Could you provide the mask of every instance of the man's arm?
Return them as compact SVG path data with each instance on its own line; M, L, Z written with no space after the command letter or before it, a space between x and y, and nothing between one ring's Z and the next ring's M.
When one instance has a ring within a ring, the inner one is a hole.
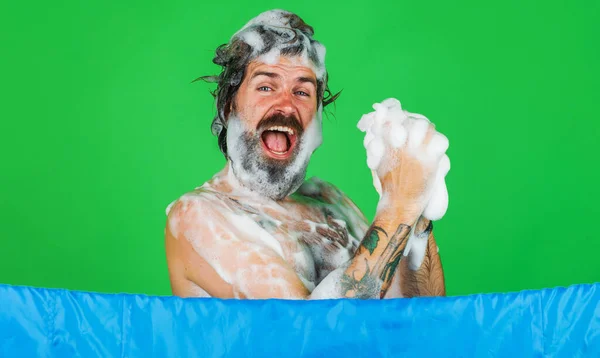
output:
M421 217L417 223L415 230L415 235L421 240L428 240L425 249L425 253L422 259L420 266L415 267L410 264L413 258L411 255L417 255L418 253L409 252L408 260L403 260L399 268L399 273L401 277L401 291L404 297L431 296L445 296L446 292L444 274L440 256L438 252L438 247L434 235L432 222L422 217Z
M429 296L445 296L444 274L433 231L433 223L421 215L415 226L414 234L419 241L423 241L422 249L414 247L412 251L400 261L396 274L400 276L399 285L402 297ZM390 234L380 226L375 224L370 227L364 214L354 202L342 191L329 183L313 178L322 193L326 202L333 205L344 206L345 216L339 219L346 220L348 229L354 232L367 232L359 250L363 251L366 247L371 248L383 245L380 236L388 238ZM348 287L360 284L364 285L366 281L359 283L361 279L353 279L360 273L355 271L354 276L349 274L343 277ZM399 250L404 252L405 246L400 246ZM396 261L389 266L396 265ZM368 268L372 273L372 267ZM398 281L394 281L395 286Z
M386 213L379 214L363 240L360 248L345 270L341 280L325 278L321 284L315 288L315 292L329 292L325 298L319 294L314 297L290 265L274 249L246 236L246 232L235 227L236 223L220 213L213 203L204 203L199 199L177 201L171 210L165 232L166 237L167 257L174 294L185 290L179 288L189 281L200 287L213 297L228 298L264 298L309 299L354 297L359 298L381 298L388 289L404 250L410 232L411 222L417 220L407 215L394 215Z
M398 215L390 209L380 213L367 232L351 263L344 273L341 279L341 289L345 297L368 298L383 298L388 290L399 265L402 260L412 227L416 221L416 217L405 212Z
M175 203L169 213L165 230L166 253L173 294L181 296L195 296L189 286L198 286L212 297L225 298L272 298L295 299L305 298L310 292L295 272L274 247L262 242L243 223L243 217L232 217L225 206L214 200L207 200L200 196L183 197Z

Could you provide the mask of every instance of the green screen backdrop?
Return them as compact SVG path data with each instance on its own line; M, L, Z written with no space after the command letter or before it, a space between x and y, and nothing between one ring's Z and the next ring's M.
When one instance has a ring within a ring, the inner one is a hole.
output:
M355 126L361 115L372 110L371 105L391 96L399 99L407 110L427 115L449 139L452 168L447 178L450 200L447 215L435 225L450 295L522 290L600 281L599 243L596 228L600 202L598 159L600 79L600 2L596 1L437 1L253 2L231 1L71 1L2 4L1 106L0 147L3 159L0 180L1 216L0 283L108 292L170 294L163 240L166 205L205 181L225 165L209 126L215 112L209 84L190 82L201 75L216 74L219 69L211 62L215 49L258 12L280 7L296 12L315 28L315 36L326 45L331 89L344 91L324 121L324 142L311 161L308 173L337 184L372 218L377 199L366 164L362 133Z

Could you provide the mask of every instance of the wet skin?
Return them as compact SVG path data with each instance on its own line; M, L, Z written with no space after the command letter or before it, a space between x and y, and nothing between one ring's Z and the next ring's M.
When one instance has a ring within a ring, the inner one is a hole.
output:
M419 178L429 171L414 160L402 158L407 164L386 176L382 176L383 186L395 199L392 205L378 213L371 225L354 203L334 186L314 178L309 180L295 193L281 200L273 200L247 190L237 181L228 164L207 183L177 200L170 209L165 230L165 241L170 278L173 294L184 297L207 296L226 298L280 298L303 299L311 298L311 292L332 271L345 266L338 297L379 298L445 295L442 266L430 222L420 216L424 203L419 202L419 192L424 190ZM314 120L317 109L315 74L311 69L284 58L276 65L251 63L237 96L234 109L244 119L246 128L258 128L262 120L276 113L297 118L299 125L304 129ZM409 230L414 227L417 234L428 238L425 257L419 268L411 269L404 254ZM287 145L274 151L262 140L261 147L266 159L288 161L298 140L287 132ZM400 183L414 183L400 188Z

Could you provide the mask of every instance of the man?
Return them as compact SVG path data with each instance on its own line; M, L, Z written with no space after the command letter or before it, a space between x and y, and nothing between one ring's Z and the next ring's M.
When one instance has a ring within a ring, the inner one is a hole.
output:
M305 181L306 168L313 152L321 143L321 118L323 108L337 98L328 91L324 60L325 48L313 38L313 29L295 14L274 9L259 15L234 35L228 43L217 48L214 62L224 68L219 76L202 78L217 83L215 94L218 112L211 126L226 160L226 166L208 182L183 196L169 206L165 237L169 272L173 294L185 297L320 299L325 298L387 298L445 294L443 272L430 221L422 216L431 194L439 159L445 150L431 150L430 145L440 134L428 123L418 141L407 126L410 142L398 147L387 146L382 159L385 165L376 170L382 195L374 221L370 224L353 202L334 186L315 178ZM406 255L408 238L426 243L421 254L416 249Z

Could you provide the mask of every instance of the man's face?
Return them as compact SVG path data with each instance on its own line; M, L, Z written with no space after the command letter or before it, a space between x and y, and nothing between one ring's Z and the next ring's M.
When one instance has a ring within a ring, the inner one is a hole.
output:
M321 123L317 105L317 85L315 73L309 68L292 59L281 57L278 63L273 65L259 62L250 63L236 96L232 114L228 120L228 154L237 178L247 187L275 199L281 199L295 190L302 183L310 157L321 141Z
M252 62L248 67L245 78L239 89L236 99L235 108L238 115L244 122L245 127L250 130L254 130L261 134L261 146L265 155L270 158L277 160L289 159L301 133L314 118L317 108L317 98L316 77L312 70L304 66L294 65L292 61L286 57L282 57L278 65L270 65L262 63ZM287 120L271 120L270 124L269 118L287 118Z

